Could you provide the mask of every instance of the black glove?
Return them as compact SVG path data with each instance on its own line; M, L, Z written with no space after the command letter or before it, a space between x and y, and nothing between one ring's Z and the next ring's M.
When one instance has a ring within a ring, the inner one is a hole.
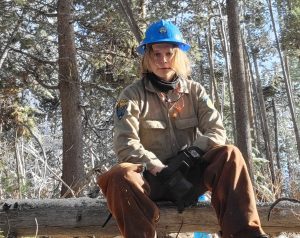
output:
M181 213L184 209L184 208L196 203L199 195L199 193L195 187L185 177L190 169L199 161L204 153L197 147L191 147L179 152L177 155L167 160L167 167L163 169L160 173L157 174L158 179L165 185L173 200L173 201L177 206L178 212Z

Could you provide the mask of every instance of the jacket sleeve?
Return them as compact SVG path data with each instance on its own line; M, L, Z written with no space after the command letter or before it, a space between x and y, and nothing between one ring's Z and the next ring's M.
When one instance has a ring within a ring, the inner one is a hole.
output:
M130 87L127 87L121 94L116 105L114 115L114 129L113 144L114 150L118 158L119 162L145 163L148 169L152 169L156 165L161 163L154 153L145 149L140 141L139 134L139 119L141 112L141 101L136 91Z
M223 125L221 116L217 110L214 106L212 102L202 86L198 85L196 94L197 96L196 102L197 101L196 106L198 121L198 125L200 132L195 141L193 145L197 146L204 151L208 151L211 148L216 145L224 145L226 141L226 133L225 129Z

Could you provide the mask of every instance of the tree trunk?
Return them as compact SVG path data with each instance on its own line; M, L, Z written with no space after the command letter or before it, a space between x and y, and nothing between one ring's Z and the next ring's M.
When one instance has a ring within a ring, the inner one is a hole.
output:
M206 35L207 47L209 61L210 71L210 95L211 99L215 106L218 111L220 111L220 101L217 90L217 84L215 76L214 56L214 44L213 39L211 35L211 19L210 17L209 24L208 34Z
M266 157L269 162L271 174L271 178L274 186L275 180L275 174L273 158L269 129L267 118L267 116L263 94L261 83L260 75L259 73L256 54L254 49L250 49L252 50L252 55L255 69L256 79L257 92L258 94L259 112L261 124L262 131L265 147Z
M82 130L82 120L80 104L80 83L76 60L76 52L74 40L74 34L72 14L72 0L58 0L58 5L57 9L58 13L58 27L59 61L59 86L62 115L63 137L63 158L62 179L76 192L78 189L77 184L84 176L84 170L82 158L83 153ZM67 188L63 184L61 194L62 195L70 196L70 190L67 194Z
M274 124L274 132L275 148L277 164L277 168L280 170L281 170L280 157L279 143L278 138L279 138L278 135L278 126L277 119L278 121L277 116L276 107L276 103L274 98L272 98L273 117L274 119L273 118Z
M135 37L138 43L142 41L142 35L141 30L140 30L136 20L135 19L133 15L132 9L130 6L128 1L126 0L118 0L118 1L120 8L121 11L124 15L129 25L131 30Z
M246 50L247 50L244 43L244 39L243 41L243 45L245 60L245 73L246 85L246 89L248 105L248 110L249 116L248 114L250 128L251 138L255 139L254 128L254 114L253 103L251 103L255 100L253 100L253 96L251 90L251 81L250 66L249 59L247 56Z
M203 86L205 83L205 76L204 78L205 72L204 61L202 60L200 60L199 65L199 81ZM200 36L197 36L197 40L198 48L201 49L201 41ZM200 53L202 53L201 51Z
M145 0L140 0L139 2L140 12L140 16L142 21L140 29L143 33L144 31L145 33L147 26L145 21L147 13L146 7L146 4Z
M3 48L2 52L0 52L0 69L1 69L4 62L8 54L9 50L9 48L13 43L15 37L18 32L18 30L20 26L23 21L23 17L25 10L23 10L16 24L16 25L10 35L8 40L6 44ZM2 46L1 47L2 49Z
M251 64L250 59L250 57L245 44L244 39L243 40L243 44L245 56L245 60L247 64L248 73L249 81L249 89L251 96L251 102L252 108L251 106L252 114L252 118L250 118L250 124L253 131L251 134L252 134L253 143L252 144L255 148L260 149L258 141L259 137L258 134L258 121L257 116L258 118L259 111L258 104L259 106L258 97L258 96L256 84L254 79L254 75Z
M253 165L252 160L252 152L250 130L249 125L248 110L248 106L246 94L246 84L244 68L244 61L242 44L240 32L240 28L238 10L238 1L232 0L227 0L227 9L228 23L230 44L231 54L232 76L234 97L235 103L235 113L237 133L237 145L240 149L246 161L252 181L253 181L253 177L252 168Z
M220 18L220 35L222 50L225 61L226 67L227 81L228 87L228 92L230 107L230 115L232 126L232 139L235 144L236 144L236 126L234 114L234 110L232 93L231 86L231 72L230 57L228 47L229 49L229 44L227 39L227 35L225 30L225 26L224 19L221 6L219 2L218 4L219 14L220 15L219 20Z
M20 169L21 166L20 161L20 156L18 146L18 140L16 135L15 142L15 148L14 146L15 152L16 168L16 172L18 187L18 198L22 198L22 191L23 181Z
M256 78L256 84L258 96L258 100L259 104L258 107L260 110L260 116L261 122L262 132L264 139L266 155L268 161L270 166L272 183L274 184L275 180L275 174L273 156L271 145L271 141L270 136L268 123L267 114L262 88L260 80L260 76L258 68L257 59L256 54L254 49L253 48L251 49L252 53L253 61L255 70Z
M35 236L82 237L114 237L120 234L117 225L113 217L104 227L102 227L109 214L105 201L99 199L83 198L69 198L71 199L13 200L0 201L0 229L5 237L22 236ZM209 203L205 202L197 205L191 208L187 208L183 213L179 214L174 206L169 203L159 203L160 219L157 225L157 231L159 235L180 232L181 233L199 231L215 233L220 229L213 207ZM268 214L270 210L270 204L258 204L258 210L264 231L272 234L282 232L300 232L300 224L296 214L300 214L300 205L287 202L281 202L270 212L270 219L268 222Z

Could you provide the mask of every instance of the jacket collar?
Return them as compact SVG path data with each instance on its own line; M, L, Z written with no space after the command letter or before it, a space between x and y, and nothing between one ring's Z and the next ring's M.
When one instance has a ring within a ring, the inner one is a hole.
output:
M180 89L179 91L180 93L184 93L188 94L189 92L187 85L187 81L184 79L180 77L179 78ZM157 93L157 90L150 81L151 80L149 80L145 77L141 80L144 80L145 84L146 91L147 90L151 92L156 93Z

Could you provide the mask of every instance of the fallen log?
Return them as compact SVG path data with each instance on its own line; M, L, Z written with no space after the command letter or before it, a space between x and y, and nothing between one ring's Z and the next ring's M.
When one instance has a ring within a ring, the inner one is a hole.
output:
M77 237L79 236L112 237L120 235L115 220L112 218L103 229L102 226L109 214L104 200L87 198L71 198L69 199L31 199L15 200L11 199L0 202L0 235L13 237L22 236L60 236ZM159 203L161 215L157 230L159 234L165 234L177 232L182 232L204 231L212 233L218 232L219 228L215 213L210 204L203 202L194 207L186 209L182 214L178 214L176 208L168 203ZM287 232L300 232L300 222L299 218L300 210L300 205L292 203L283 202L278 204L272 209L271 216L269 222L267 219L271 204L259 204L258 208L263 226L266 232L270 233Z

